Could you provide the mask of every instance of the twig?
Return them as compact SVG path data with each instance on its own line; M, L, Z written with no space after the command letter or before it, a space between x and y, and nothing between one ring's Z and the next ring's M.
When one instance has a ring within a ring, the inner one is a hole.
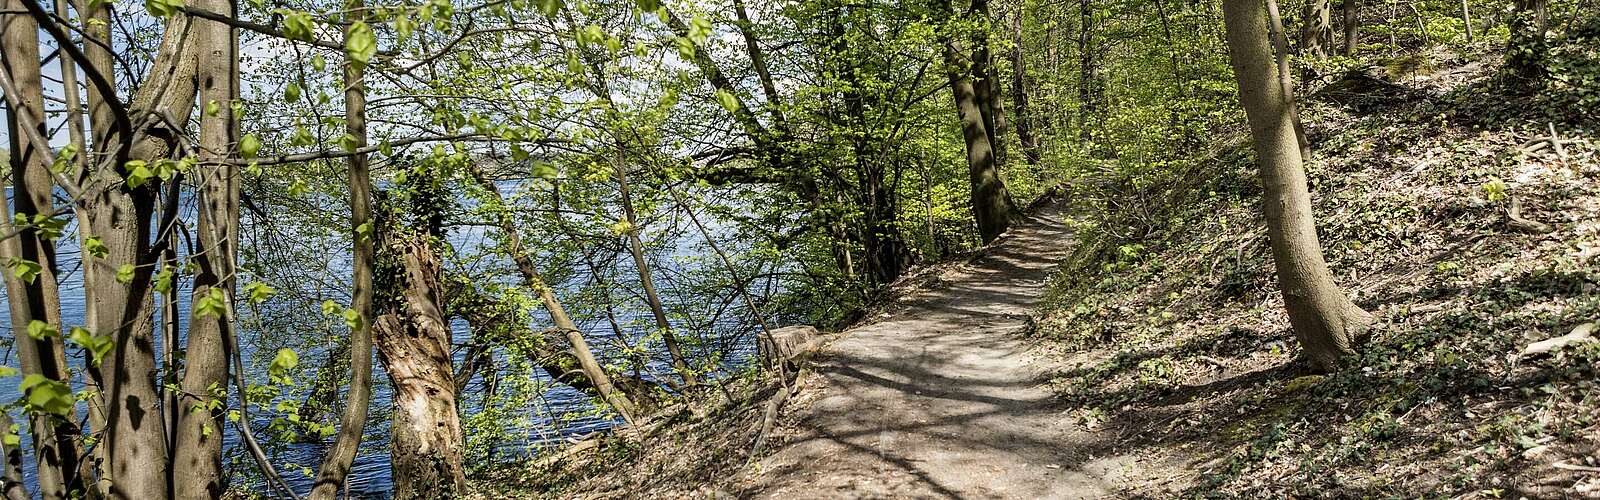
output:
M1600 473L1600 467L1580 466L1582 465L1569 464L1562 462L1558 462L1551 464L1554 467L1566 470L1578 471L1579 472Z
M1553 227L1544 223L1527 219L1522 216L1522 206L1519 198L1514 197L1510 197L1507 213L1509 227L1519 231L1536 234L1544 234L1554 231Z

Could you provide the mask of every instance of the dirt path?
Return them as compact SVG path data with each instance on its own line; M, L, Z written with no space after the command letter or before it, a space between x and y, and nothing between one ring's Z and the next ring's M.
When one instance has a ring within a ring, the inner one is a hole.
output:
M1116 495L1121 478L1137 465L1127 457L1103 458L1112 443L1096 434L1077 430L1072 419L1053 405L1051 395L1037 380L1043 368L1016 336L1027 328L1029 307L1042 295L1054 266L1070 252L1070 237L1058 206L1046 208L976 261L944 271L936 283L901 300L901 306L879 322L847 331L830 347L807 382L806 397L795 401L789 412L799 417L786 442L755 468L746 494L759 498L1092 498Z

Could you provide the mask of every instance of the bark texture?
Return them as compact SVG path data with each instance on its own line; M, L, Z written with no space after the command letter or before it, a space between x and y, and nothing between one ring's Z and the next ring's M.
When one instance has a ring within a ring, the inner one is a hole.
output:
M457 397L451 358L450 328L442 309L441 263L423 236L390 233L385 236L380 284L386 295L381 301L384 312L374 320L373 333L379 356L394 388L393 419L390 430L395 499L454 498L465 494L467 485L462 460L464 439L457 410Z
M190 258L197 264L192 303L199 303L218 292L230 300L236 292L235 260L239 221L239 170L230 164L238 130L236 118L230 108L236 96L236 40L233 28L222 23L196 20L193 42L203 48L197 55L198 96L205 109L216 109L217 113L202 113L199 129L200 166L195 172L199 204L197 230L198 252ZM219 499L226 490L222 467L223 440L227 401L227 381L231 328L228 315L211 312L190 317L181 390L176 404L177 422L173 430L172 475L174 499ZM206 0L195 5L232 16L231 2Z
M968 75L970 65L959 44L952 39L946 39L944 50L948 76L966 148L971 190L971 206L982 241L988 244L1005 232L1017 210L997 169L994 155L972 80Z
M1353 303L1335 283L1324 260L1316 231L1306 177L1294 132L1292 96L1276 81L1275 66L1269 47L1263 4L1255 0L1224 0L1224 14L1231 62L1239 84L1241 97L1250 125L1264 190L1264 211L1279 284L1294 331L1304 349L1304 357L1318 370L1332 370L1342 358L1353 353L1352 338L1371 322L1371 316Z
M1301 22L1300 45L1302 55L1319 59L1327 57L1327 48L1332 44L1331 5L1330 0L1307 0Z
M42 321L60 333L62 328L57 280L58 267L54 242L34 226L12 227L13 214L30 220L50 216L53 211L51 178L45 152L36 150L25 138L25 126L45 136L43 86L39 56L38 24L26 13L0 14L0 64L18 93L7 100L7 134L10 140L8 164L14 186L14 212L0 205L0 229L8 233L18 229L17 235L0 242L0 257L23 260L39 265L39 272L31 281L21 279L14 270L3 271L17 357L23 375L37 374L62 383L71 383L60 335L37 339L25 333L32 321ZM62 418L33 411L27 418L32 433L40 496L46 499L64 498L84 486L77 467L81 449L77 441L78 429L74 412ZM23 8L17 0L0 1L0 10L19 13Z

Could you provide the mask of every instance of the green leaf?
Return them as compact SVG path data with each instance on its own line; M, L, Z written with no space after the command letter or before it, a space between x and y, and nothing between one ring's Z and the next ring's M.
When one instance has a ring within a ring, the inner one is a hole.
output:
M731 93L720 89L715 92L715 97L719 105L730 112L736 112L740 109L739 100Z
M58 330L47 322L38 320L32 320L27 327L27 333L29 337L35 340L44 340L58 336Z
M18 371L14 368L7 366L0 366L0 377L9 377L17 375Z
M340 136L338 142L339 145L344 151L352 153L356 152L359 148L359 143L356 137L347 133Z
M259 282L251 282L244 287L248 300L252 303L260 303L265 301L275 293L275 289Z
M135 266L131 264L124 264L118 268L115 278L117 282L125 284L131 282L134 276L135 270Z
M534 0L537 8L545 17L551 17L558 13L563 6L562 0Z
M219 102L215 100L208 100L204 109L206 116L214 117L219 116L221 110L221 106Z
M125 182L128 187L136 189L147 183L151 178L155 177L155 173L140 160L135 162L129 162L129 166L137 162L139 164L130 168L126 177Z
M84 245L84 250L92 256L98 258L105 258L109 253L109 249L99 237L90 237L85 240Z
M284 97L285 102L289 103L293 103L301 98L303 93L303 90L299 84L295 82L290 82L285 86Z
M239 151L242 157L247 159L256 157L262 146L260 139L253 134L247 134L241 140L239 144Z
M713 25L710 20L701 15L697 15L691 21L688 30L687 37L697 44L703 44L712 32Z
M57 153L52 163L51 170L57 173L66 173L77 153L76 145L69 143L61 148Z
M694 59L696 54L696 48L694 42L686 38L681 37L677 37L673 40L679 54L683 59L690 60Z
M321 308L323 315L331 315L342 309L339 304L331 300L326 300L321 304Z
M294 350L287 348L280 348L270 362L268 368L269 377L276 383L285 384L292 382L289 376L290 370L294 369L298 365L299 361L298 355Z
M42 271L42 266L35 262L29 260L18 258L11 258L7 260L7 267L11 269L17 278L28 284L32 284Z
M161 271L154 277L154 288L157 292L164 293L168 293L173 290L174 282L174 273L170 267L163 267Z
M351 25L347 33L345 49L348 58L359 67L363 67L369 63L371 58L376 52L376 41L372 30L365 22L357 21Z
M95 336L86 329L74 327L70 332L67 340L87 350L90 354L92 364L98 366L106 356L110 354L116 345L110 336Z
M326 66L326 61L322 54L314 54L311 59L311 63L313 68L317 71L323 71Z
M353 330L358 330L362 328L364 324L364 319L359 312L353 309L345 309L341 314L346 326Z
M32 411L46 413L65 417L71 411L73 404L72 392L64 383L50 379L38 374L30 374L25 377L19 388L26 396L27 407Z
M558 175L557 168L552 164L543 161L535 160L533 163L531 173L536 177L547 179L555 179Z
M227 313L227 297L221 289L213 287L209 289L205 295L196 300L193 309L194 316L198 318L211 317L221 318Z
M285 34L292 39L304 41L312 41L314 34L314 24L309 14L302 12L292 12L284 11L288 13L283 18Z
M416 25L405 12L396 17L392 23L397 35L400 40L404 40L408 38L415 29Z
M183 0L146 0L145 5L147 10L153 16L160 18L166 18L171 16L180 12L184 6Z

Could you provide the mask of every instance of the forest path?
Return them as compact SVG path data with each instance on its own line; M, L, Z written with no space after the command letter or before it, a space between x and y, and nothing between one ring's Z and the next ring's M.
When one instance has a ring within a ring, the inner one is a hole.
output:
M1029 309L1044 293L1055 266L1070 253L1073 243L1060 202L1038 211L978 259L943 271L937 281L900 299L897 307L874 323L849 330L823 352L801 397L789 403L791 418L798 418L785 443L752 469L742 496L761 498L1094 498L1115 495L1120 481L1138 465L1129 457L1109 456L1116 440L1079 429L1070 415L1063 415L1039 377L1048 369L1019 336L1029 327Z

